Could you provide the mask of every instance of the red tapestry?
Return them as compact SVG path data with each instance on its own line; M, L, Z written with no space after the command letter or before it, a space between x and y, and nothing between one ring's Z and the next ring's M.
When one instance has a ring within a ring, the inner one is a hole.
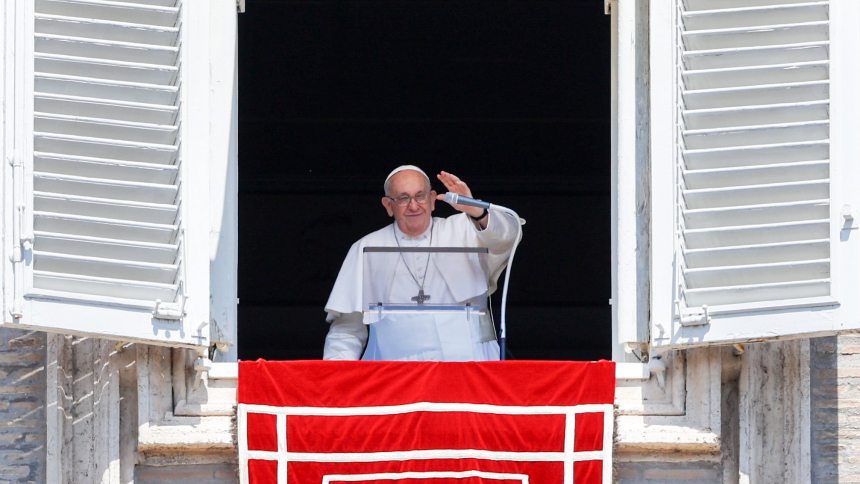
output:
M238 419L241 484L610 484L615 380L613 363L513 361L470 363L304 361L276 362L260 361L239 363Z

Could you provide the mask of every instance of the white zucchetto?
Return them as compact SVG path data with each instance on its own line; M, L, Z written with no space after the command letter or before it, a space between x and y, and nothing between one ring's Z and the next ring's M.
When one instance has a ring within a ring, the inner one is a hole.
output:
M402 171L409 170L417 171L426 177L429 182L429 178L423 170L416 166L412 165L401 165L393 170L386 178L385 183L387 183L393 176Z

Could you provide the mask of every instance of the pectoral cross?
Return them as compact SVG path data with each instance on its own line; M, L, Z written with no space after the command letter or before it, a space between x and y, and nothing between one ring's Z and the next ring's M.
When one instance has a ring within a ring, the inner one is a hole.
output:
M420 289L418 295L414 297L411 298L412 301L416 301L418 305L423 305L424 301L428 300L432 297L429 295L425 295L423 289Z

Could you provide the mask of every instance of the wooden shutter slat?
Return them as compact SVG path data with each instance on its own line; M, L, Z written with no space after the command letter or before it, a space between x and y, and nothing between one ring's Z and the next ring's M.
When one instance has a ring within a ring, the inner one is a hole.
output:
M176 272L179 266L175 264L159 264L109 259L105 258L80 256L39 251L34 251L34 257L36 261L35 270L64 274L68 274L149 282L171 284L175 282Z
M156 184L67 175L35 172L34 177L34 190L59 194L76 195L112 199L124 202L131 201L158 204L172 204L176 199L179 187L172 185Z
M767 124L760 126L735 126L731 127L688 130L683 130L684 142L688 149L694 150L699 149L736 147L749 145L785 143L792 141L814 141L825 140L829 138L829 121L803 121L796 123Z
M62 94L74 96L103 98L107 100L128 101L137 103L170 105L175 102L178 92L178 87L144 83L100 79L56 74L36 73L35 78L35 89L37 93L45 93Z
M685 186L689 189L703 189L745 185L751 178L762 184L789 182L818 179L827 179L829 175L829 160L816 160L802 162L722 168L701 170L686 170L684 174Z
M826 259L830 251L828 239L820 239L807 241L719 248L688 250L685 255L688 267L693 268L718 267L722 266L786 262L804 260Z
M124 161L113 160L79 156L63 155L39 152L34 152L34 170L40 172L48 172L56 174L90 177L96 178L100 177L115 180L134 181L159 184L172 184L178 173L178 166L170 165Z
M805 161L821 159L827 159L829 155L829 140L821 140L820 141L755 145L712 149L684 150L683 154L687 169L698 169L766 164L784 162Z
M719 49L699 51L685 51L682 55L683 67L688 70L711 69L762 66L772 64L783 64L791 62L806 62L823 60L828 58L829 42L808 42L804 43L767 46L757 46L742 48Z
M820 180L784 183L764 184L722 188L691 190L685 190L683 194L686 207L690 209L742 206L759 204L791 202L805 200L814 200L827 199L829 194L829 180Z
M756 86L733 87L683 91L685 105L686 109L701 109L727 107L756 106L764 104L783 104L787 102L805 102L825 100L829 97L829 81L810 81L806 82L775 84L767 84Z
M682 40L687 47L692 50L709 50L741 47L752 44L763 46L803 42L813 42L826 41L828 37L828 21L810 22L780 25L772 25L765 29L758 27L748 27L721 29L689 31L683 33Z
M176 146L151 143L134 142L49 133L35 132L34 137L34 146L36 150L51 153L85 156L97 158L170 164L174 161L178 150Z
M56 74L71 75L80 74L86 77L122 81L133 81L163 85L169 85L173 83L178 72L178 67L172 66L117 61L53 54L36 54L35 59L35 70L39 72L51 72Z
M158 224L93 217L35 211L34 216L34 230L60 235L65 234L118 239L122 240L168 244L173 242L178 226L167 224Z
M789 282L826 279L829 275L829 259L819 259L817 260L792 260L787 262L771 263L762 263L742 265L699 268L688 268L683 272L689 289L762 284L778 282Z
M144 64L151 64L171 66L177 62L178 47L122 42L117 42L94 39L48 34L36 34L35 39L35 49L40 53L47 54L68 55L81 57L130 62Z
M92 116L100 118L158 124L171 124L175 122L179 107L172 105L148 104L106 99L47 93L36 93L34 101L34 106L36 111L59 114Z
M694 130L686 130L682 132L687 149L702 149L747 146L751 145L784 143L794 141L806 141L825 140L829 138L829 121L809 121L751 126L740 126Z
M795 62L784 64L757 66L745 66L737 68L709 69L682 72L687 88L693 90L752 86L766 84L783 84L814 81L820 81L828 79L828 72L829 62L825 60L817 60L808 62Z
M728 227L743 225L758 225L809 220L821 220L829 217L829 199L823 199L819 200L806 200L798 202L774 203L728 207L709 208L694 210L684 210L683 217L685 228L690 229L702 229Z
M712 2L713 10L685 11L681 16L686 30L703 30L710 29L764 26L828 20L828 1L793 4L780 2L777 4L735 8L720 8L716 2Z
M178 7L169 7L139 3L115 2L96 0L36 0L36 9L38 13L93 19L110 20L135 24L141 24L157 26L175 27L179 11Z
M177 258L178 244L170 244L147 243L139 241L131 241L108 238L53 233L36 231L34 237L39 247L48 252L60 252L72 255L99 257L132 261L148 262L164 264L173 264Z
M829 237L829 219L819 220L737 226L702 229L683 230L686 248L695 249L784 243L788 242L818 240Z
M800 298L825 297L829 295L831 284L829 278L810 281L797 281L765 284L696 289L686 289L684 296L687 306L718 305L727 305L786 300L794 300Z
M776 4L805 4L810 3L810 0L722 0L716 5L713 0L684 0L686 9L688 12L707 10L713 10L717 8L727 9L738 8L743 8L759 6L764 6Z
M157 6L170 7L175 7L177 3L177 0L132 0L134 1L131 3L140 4Z
M34 284L43 289L52 290L67 293L76 293L136 300L153 301L157 299L170 300L174 299L178 288L176 284L150 283L144 281L128 280L56 273L34 270Z
M151 45L172 45L176 42L179 30L175 27L152 26L113 21L57 15L41 14L36 13L35 18L35 26L37 31L45 34L66 35L74 37L82 37L138 43L145 43Z
M115 120L99 118L75 116L38 112L34 112L34 130L41 132L46 132L102 139L107 139L162 144L172 144L176 139L178 127L174 125L164 125Z
M769 123L778 118L784 122L796 122L808 120L825 120L829 118L829 100L820 100L797 103L784 103L773 105L759 105L695 110L689 109L681 112L687 129L701 129L727 127L745 125L760 125Z
M110 199L43 192L34 192L34 210L45 212L66 213L75 215L94 216L101 216L113 219L129 220L152 223L171 224L176 220L178 209L177 205L134 202L123 200Z

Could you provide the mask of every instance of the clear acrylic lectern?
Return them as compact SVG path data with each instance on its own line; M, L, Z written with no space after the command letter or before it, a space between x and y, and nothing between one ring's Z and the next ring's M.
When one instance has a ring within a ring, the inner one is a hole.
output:
M461 317L465 319L488 317L487 305L488 285L488 252L486 248L421 247L365 247L363 251L363 310L365 323L371 324L400 315L448 315L445 317Z

